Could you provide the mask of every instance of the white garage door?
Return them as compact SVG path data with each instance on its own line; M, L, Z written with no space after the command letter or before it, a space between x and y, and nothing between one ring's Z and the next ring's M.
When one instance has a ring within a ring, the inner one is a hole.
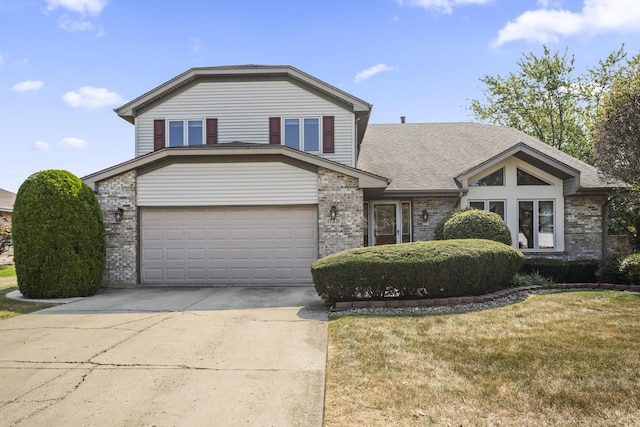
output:
M318 255L317 222L317 206L300 206L266 207L255 206L251 207L216 208L141 208L142 243L141 270L143 284L284 284L311 283L310 266Z

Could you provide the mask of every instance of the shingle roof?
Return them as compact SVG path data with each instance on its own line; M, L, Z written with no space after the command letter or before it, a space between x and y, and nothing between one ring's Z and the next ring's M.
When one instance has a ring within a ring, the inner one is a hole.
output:
M433 191L451 192L458 191L459 187L456 183L456 177L520 144L529 147L547 157L580 173L580 190L599 189L613 187L599 173L597 169L518 130L506 127L473 123L407 123L403 124L369 124L364 137L357 165L358 168L391 179L387 192L403 192Z
M14 203L15 203L16 194L12 192L2 189L0 189L0 210L4 211L8 210L12 211Z

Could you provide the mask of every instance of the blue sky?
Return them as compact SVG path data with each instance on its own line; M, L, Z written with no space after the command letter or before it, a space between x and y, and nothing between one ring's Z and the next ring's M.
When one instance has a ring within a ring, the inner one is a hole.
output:
M514 72L523 53L540 53L544 42L554 51L567 49L576 56L577 73L582 71L624 44L630 55L640 52L640 1L632 0L326 0L320 2L281 0L189 0L173 1L123 0L0 0L0 124L3 161L0 170L0 188L16 192L27 176L42 169L65 169L81 177L134 157L134 126L117 117L113 109L192 67L244 64L291 65L374 105L371 123L394 123L404 114L409 122L445 122L473 120L467 108L471 99L481 97L480 77Z

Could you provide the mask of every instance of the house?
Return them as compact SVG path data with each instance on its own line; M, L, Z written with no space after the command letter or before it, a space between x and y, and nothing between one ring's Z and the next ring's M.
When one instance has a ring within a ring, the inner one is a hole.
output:
M11 228L13 208L15 202L16 194L12 192L2 189L0 189L0 229L5 228ZM0 254L0 265L9 264L13 263L13 250L11 247L8 251Z
M299 284L311 282L309 267L316 258L354 247L432 239L436 224L456 207L469 206L500 212L510 226L515 244L528 254L568 259L601 257L605 248L603 213L610 189L593 168L518 131L507 128L467 123L369 125L372 105L291 66L240 66L193 68L115 110L118 115L135 126L135 158L82 178L94 189L103 211L108 241L105 285L167 284L176 285L221 284Z

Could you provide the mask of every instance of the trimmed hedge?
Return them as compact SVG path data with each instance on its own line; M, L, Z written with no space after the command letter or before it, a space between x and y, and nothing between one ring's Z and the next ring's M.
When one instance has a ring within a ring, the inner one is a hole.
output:
M439 222L436 226L434 233L434 240L445 240L444 233L444 228L447 221L457 213L462 212L469 211L475 208L468 207L460 209L457 209L450 213Z
M377 299L387 297L418 298L453 297L478 295L509 287L510 280L521 267L524 257L517 249L498 242L481 239L462 239L419 242L359 248L349 250L329 255L314 262L311 267L314 284L318 294L328 302L361 298L372 298Z
M625 255L609 255L600 262L598 269L596 272L596 276L599 283L628 284L628 280L625 276L620 267L621 262Z
M596 272L599 266L599 260L583 260L565 261L556 259L544 258L527 258L524 262L521 272L526 274L537 273L558 283L593 283L597 282Z
M511 233L505 221L497 214L492 212L476 209L470 209L472 210L457 212L444 224L444 239L487 239L503 243L507 245L512 245L512 240Z
M34 174L27 178L19 188L14 205L12 230L14 250L14 259L19 289L24 296L32 298L60 298L92 295L101 287L106 255L106 239L101 210L96 198L91 189L77 177L69 172L60 170L45 170Z
M623 257L620 262L620 272L624 275L630 285L640 285L640 253L633 253Z

